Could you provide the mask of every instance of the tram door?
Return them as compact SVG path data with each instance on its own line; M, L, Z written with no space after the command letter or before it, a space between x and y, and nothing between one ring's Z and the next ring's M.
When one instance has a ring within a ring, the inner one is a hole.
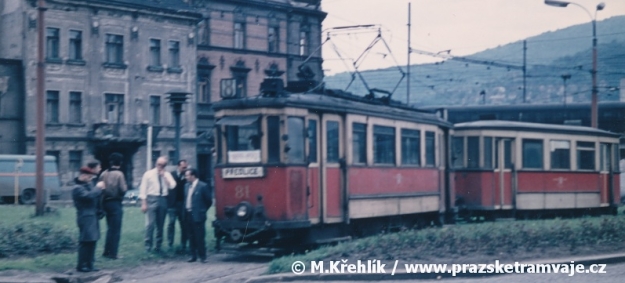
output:
M322 155L320 167L321 171L322 197L322 218L324 223L335 223L342 222L344 211L343 204L345 196L343 190L343 169L340 162L343 157L343 124L340 116L328 114L323 116L321 126L321 139L322 143L321 150Z
M512 177L513 159L512 148L514 148L513 139L497 138L495 145L495 157L494 184L493 205L495 209L512 209L513 191L513 175Z
M309 221L313 224L318 224L321 220L321 216L322 212L321 207L321 183L320 160L320 122L318 115L308 115L307 120L308 155L307 194L307 204Z
M612 184L613 183L612 168L611 168L613 163L612 158L613 155L611 151L611 147L609 143L600 143L600 172L601 204L610 204L614 203L614 200Z

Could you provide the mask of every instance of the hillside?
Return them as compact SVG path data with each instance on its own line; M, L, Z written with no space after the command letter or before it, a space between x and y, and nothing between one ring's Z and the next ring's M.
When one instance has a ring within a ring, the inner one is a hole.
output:
M587 23L541 34L527 39L527 81L526 102L531 103L564 103L564 84L563 75L570 75L566 82L567 102L582 102L590 100L592 60L591 55L591 24ZM519 69L498 67L448 60L440 63L415 65L411 65L411 103L418 105L438 105L451 104L455 105L488 104L514 104L523 102L523 72ZM598 81L600 101L617 100L619 82L621 78L625 78L625 23L625 16L618 16L597 22L598 46ZM464 57L485 62L493 62L521 67L523 54L523 40L512 43ZM400 76L396 68L362 71L367 83L371 88L392 90ZM326 87L344 89L352 78L349 72L325 77ZM405 79L392 97L405 103L406 86ZM359 94L365 94L366 90L361 82L357 80L347 90ZM482 91L486 97L481 96Z

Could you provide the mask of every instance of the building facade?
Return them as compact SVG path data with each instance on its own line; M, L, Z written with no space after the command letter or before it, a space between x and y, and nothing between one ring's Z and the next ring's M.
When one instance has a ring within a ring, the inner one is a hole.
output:
M280 74L286 86L314 86L323 80L321 52L321 24L326 15L320 8L319 0L47 0L44 20L46 154L56 156L62 182L69 185L82 164L97 158L105 164L109 153L119 152L126 156L125 170L130 186L137 186L144 171L151 166L147 157L169 156L172 167L175 162L175 134L174 119L166 93L173 89L190 93L181 118L181 143L180 156L199 170L201 179L210 182L212 177L214 115L211 106L224 92L240 96L256 96L268 69ZM20 123L11 137L15 141L11 150L0 148L0 154L12 153L35 154L37 59L37 28L40 23L37 14L37 0L0 1L0 58L21 63L22 80L21 95L15 95L16 104L23 109ZM152 147L147 149L148 139L152 139ZM3 118L3 125L11 122ZM0 140L6 139L8 132Z
M45 119L46 153L57 157L62 182L70 183L80 166L93 159L102 160L105 168L108 155L113 152L121 152L126 158L124 169L130 185L137 186L142 173L152 165L147 162L148 150L146 146L148 127L153 126L152 156L165 155L174 156L174 124L171 110L166 99L168 90L175 89L195 93L196 67L195 29L201 15L193 12L183 0L150 1L128 0L47 0L44 20L45 32ZM37 16L36 1L15 0L5 2L2 7L0 58L19 60L23 63L25 106L24 116L25 154L35 154L36 107L37 27L41 22ZM196 161L195 96L192 96L184 108L181 119L182 127L182 143L180 157Z
M320 0L197 0L192 3L196 12L202 13L202 19L197 26L197 94L198 166L200 173L210 172L214 144L212 135L213 131L214 117L210 103L220 100L223 95L244 97L258 95L261 82L266 78L266 70L284 73L281 77L286 86L295 85L304 81L319 83L323 80L321 49L321 25L326 15L320 8ZM209 179L211 173L203 177Z

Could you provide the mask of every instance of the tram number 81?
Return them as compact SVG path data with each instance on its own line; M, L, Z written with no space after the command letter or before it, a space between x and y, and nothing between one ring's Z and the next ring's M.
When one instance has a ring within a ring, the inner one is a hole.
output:
M238 199L245 198L249 198L249 186L247 185L245 186L239 185L235 187L235 197Z

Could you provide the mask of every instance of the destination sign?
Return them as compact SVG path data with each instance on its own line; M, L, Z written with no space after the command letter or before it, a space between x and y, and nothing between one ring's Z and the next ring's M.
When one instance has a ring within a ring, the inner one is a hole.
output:
M257 167L240 167L222 168L222 178L226 179L239 178L256 178L264 176L264 169L261 165Z

